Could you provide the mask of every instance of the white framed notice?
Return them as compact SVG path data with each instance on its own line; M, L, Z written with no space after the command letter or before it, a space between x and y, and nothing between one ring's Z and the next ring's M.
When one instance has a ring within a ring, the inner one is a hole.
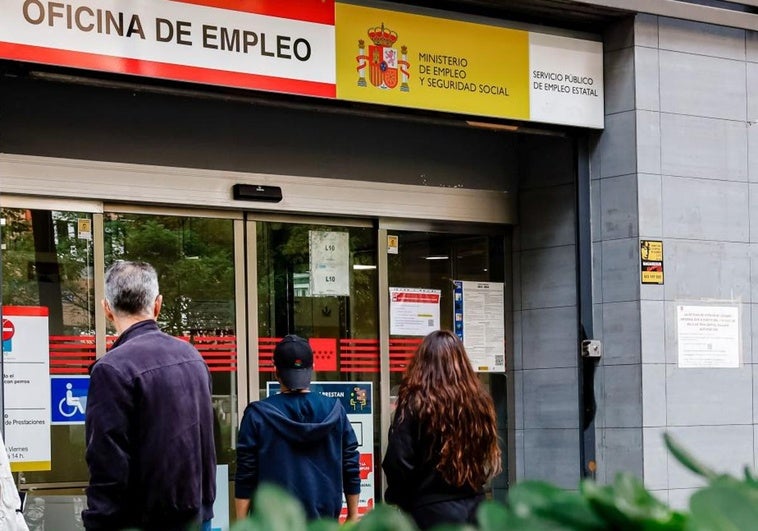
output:
M349 296L349 233L343 232L309 231L310 286L311 296Z
M440 328L440 310L441 290L416 288L390 287L390 335L424 336Z
M32 306L4 306L2 313L2 340L3 362L5 440L12 471L43 471L51 469L51 393L49 373L48 308Z
M505 336L504 313L504 283L498 282L455 281L454 306L455 333L463 342L474 370L478 372L505 372Z
M677 311L678 367L683 368L738 368L740 364L740 340L739 309L738 305L689 305L679 304Z

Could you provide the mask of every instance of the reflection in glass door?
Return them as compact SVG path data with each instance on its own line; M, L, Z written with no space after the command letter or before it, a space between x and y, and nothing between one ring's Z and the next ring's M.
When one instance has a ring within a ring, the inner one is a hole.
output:
M371 423L359 434L362 424L354 423L361 447L364 490L373 491L369 497L361 492L361 499L377 499L380 488L376 468L380 462L379 437L380 408L379 391L380 353L378 334L376 231L370 226L348 226L260 221L255 223L257 259L257 298L259 393L261 399L267 397L269 384L276 381L272 357L275 343L287 334L296 334L308 339L314 350L314 382L333 389L345 388L347 393L364 391L362 386L340 386L337 382L368 382L372 385ZM349 415L368 410L360 397L340 396Z

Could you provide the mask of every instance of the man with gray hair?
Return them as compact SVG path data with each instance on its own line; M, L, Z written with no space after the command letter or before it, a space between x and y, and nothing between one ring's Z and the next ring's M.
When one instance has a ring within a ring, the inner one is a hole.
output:
M120 261L113 264L105 273L106 290L103 305L106 317L113 323L119 336L107 354L93 364L86 408L86 458L90 474L86 509L81 513L86 530L116 530L128 528L147 530L184 530L193 525L209 530L215 493L215 476L214 415L211 397L211 380L207 365L193 346L160 331L156 321L162 302L155 269L147 263Z

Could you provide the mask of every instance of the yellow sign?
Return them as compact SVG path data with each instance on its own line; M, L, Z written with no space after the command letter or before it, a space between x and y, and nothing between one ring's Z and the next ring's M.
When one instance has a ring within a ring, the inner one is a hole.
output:
M645 261L663 261L663 248L662 241L642 240L640 248L641 254L641 259Z
M92 235L92 223L90 219L86 218L80 218L77 220L78 236L81 239L91 239Z
M388 254L398 254L399 248L399 240L398 236L394 235L387 235L387 250Z
M640 240L640 247L641 273L641 280L642 284L664 284L663 259L663 242L656 240Z
M335 7L337 99L486 116L528 120L530 112L529 97L529 33L525 31L339 3Z
M663 271L642 271L642 284L663 284Z
M11 462L10 464L11 472L36 471L47 471L51 470L51 461L26 461L22 462Z

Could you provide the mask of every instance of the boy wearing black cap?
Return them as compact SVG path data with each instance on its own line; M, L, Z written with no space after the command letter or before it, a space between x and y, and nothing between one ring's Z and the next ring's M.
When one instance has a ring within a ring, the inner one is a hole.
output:
M273 483L282 487L301 501L309 519L324 517L338 518L341 510L343 492L347 502L349 522L356 520L360 486L358 442L340 401L309 391L313 365L313 353L308 341L296 335L288 335L274 348L274 360L277 378L281 385L281 392L264 400L252 402L246 409L240 427L237 449L237 469L235 481L235 501L237 518L244 518L250 510L251 496L261 483Z

